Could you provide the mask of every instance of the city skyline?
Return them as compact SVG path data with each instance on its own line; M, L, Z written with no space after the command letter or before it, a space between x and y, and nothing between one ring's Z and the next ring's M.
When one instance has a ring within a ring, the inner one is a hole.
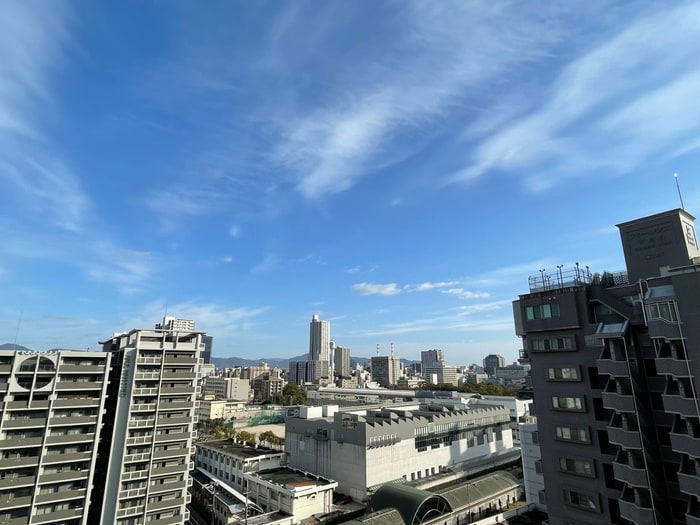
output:
M0 343L15 343L37 350L98 348L106 333L146 326L165 315L197 320L198 328L215 338L214 357L292 357L307 352L309 315L332 322L335 342L359 356L373 356L377 342L386 356L392 341L400 358L418 359L421 351L440 348L450 364L479 363L486 354L500 354L513 363L521 346L513 327L511 303L534 276L579 264L597 273L625 268L615 224L681 205L673 174L677 172L686 211L699 214L700 77L695 58L700 48L700 6L693 3L627 3L623 5L494 4L486 2L313 2L234 4L53 2L50 12L37 2L0 2L0 178L4 192L0 254Z

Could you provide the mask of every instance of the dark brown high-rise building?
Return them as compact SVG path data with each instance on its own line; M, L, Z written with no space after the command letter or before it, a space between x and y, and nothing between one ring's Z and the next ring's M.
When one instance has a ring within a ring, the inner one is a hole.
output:
M597 273L579 265L569 270L558 266L554 272L542 271L529 279L529 292L513 303L516 331L523 341L520 359L531 364L546 500L551 524L700 524L700 412L697 395L700 360L694 357L700 350L700 258L693 217L679 208L619 225L627 269L618 273Z

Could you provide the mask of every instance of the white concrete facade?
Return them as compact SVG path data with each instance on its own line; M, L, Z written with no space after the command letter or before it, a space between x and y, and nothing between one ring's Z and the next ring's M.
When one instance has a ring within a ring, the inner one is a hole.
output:
M537 423L521 423L519 427L523 468L523 480L527 502L534 505L540 511L547 512L547 508L544 499L544 479L541 466L541 452L538 440L538 430Z
M394 480L414 480L433 475L459 463L496 454L514 448L508 409L501 407L488 407L471 410L441 410L436 406L416 405L409 408L335 413L333 417L301 418L288 418L286 424L285 447L289 456L289 466L316 473L338 482L338 491L362 502L370 488Z

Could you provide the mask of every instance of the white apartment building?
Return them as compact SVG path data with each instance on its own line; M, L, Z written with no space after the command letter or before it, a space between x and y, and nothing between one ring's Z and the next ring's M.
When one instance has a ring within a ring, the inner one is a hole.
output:
M108 434L102 441L100 451L100 468L105 484L97 489L103 493L103 507L91 516L92 523L131 525L154 522L160 525L183 524L189 519L187 487L191 484L188 473L194 466L191 457L194 453L195 400L200 391L199 378L200 353L203 348L202 337L204 333L184 330L195 323L178 320L168 323L166 318L162 326L174 326L178 329L135 329L127 333L116 334L102 344L105 351L113 355L107 411L112 414Z
M108 383L107 378L111 355L103 352L78 352L74 351L42 352L10 351L0 351L0 397L4 402L0 403L0 523L15 525L30 525L47 523L73 525L89 525L88 506L94 496L95 474L100 430L105 421L105 404Z
M249 379L226 377L208 376L204 378L202 389L205 394L213 394L219 399L241 401L248 401L250 396L251 384Z

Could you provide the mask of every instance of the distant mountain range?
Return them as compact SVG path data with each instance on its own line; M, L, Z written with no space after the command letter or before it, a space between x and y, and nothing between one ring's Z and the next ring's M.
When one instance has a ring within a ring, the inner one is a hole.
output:
M212 357L211 362L218 368L228 368L258 366L262 361L272 368L288 368L290 361L302 361L308 359L308 354L303 354L298 356L287 358L272 358L248 359L237 357ZM0 345L0 350L33 351L21 345L7 343ZM363 365L371 360L371 358L365 357L355 357L351 356L350 360L352 369L359 363ZM401 358L401 362L406 366L419 362ZM66 349L51 349L50 351L68 350Z
M218 369L228 368L257 366L264 362L271 368L280 368L284 369L288 368L290 361L303 361L308 359L308 354L303 354L298 356L287 358L263 358L254 360L235 357L229 357L225 358L219 357L212 357L211 361ZM351 356L350 361L351 367L354 368L358 363L362 365L372 359L365 357L355 357ZM414 363L418 363L421 361L414 361L406 359L400 359L404 366L408 366Z

